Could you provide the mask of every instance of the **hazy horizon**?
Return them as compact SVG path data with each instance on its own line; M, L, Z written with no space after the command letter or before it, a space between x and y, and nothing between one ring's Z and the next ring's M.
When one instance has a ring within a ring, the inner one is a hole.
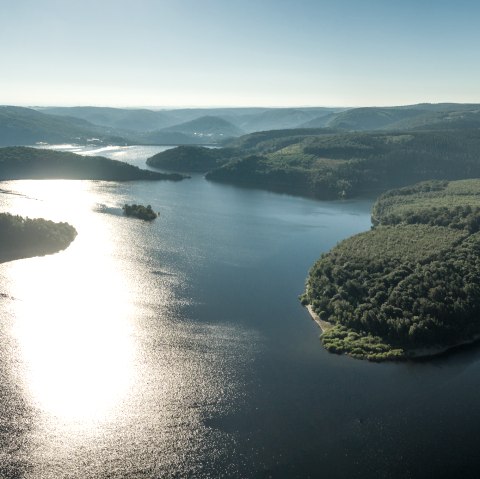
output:
M362 108L389 108L413 106L423 104L437 105L444 104L457 104L462 105L475 104L480 104L480 100L477 102L458 102L446 100L435 102L421 101L417 103L393 104L352 105L328 105L324 104L304 105L274 105L270 106L264 105L173 105L169 106L133 105L92 104L38 104L34 105L24 104L4 104L0 106L15 106L34 109L63 108L108 108L132 110L147 110L158 111L181 110L187 110L236 109L304 109L327 108L349 109Z
M365 106L406 105L426 102L480 103L480 62L478 21L480 6L471 0L439 1L432 4L410 0L400 3L373 0L360 3L352 0L328 1L266 0L262 2L207 0L201 3L190 0L177 2L142 0L137 2L105 0L99 4L89 0L82 2L0 0L3 22L0 34L0 51L3 65L0 81L0 104L28 106L102 106L135 108L146 105L158 105L155 109L222 107Z

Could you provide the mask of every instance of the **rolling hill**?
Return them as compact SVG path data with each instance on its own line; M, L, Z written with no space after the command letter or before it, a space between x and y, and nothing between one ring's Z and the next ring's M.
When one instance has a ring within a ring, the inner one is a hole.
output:
M202 140L207 139L211 140L213 142L227 138L239 136L243 134L242 130L231 123L217 116L211 116L207 115L187 122L175 125L162 129L161 132L179 133L185 135L190 135Z
M333 114L326 118L319 118L301 126L323 126L350 131L396 130L441 129L478 128L480 124L479 116L480 105L472 104L445 104L422 104L400 107L377 107L355 108Z
M87 121L92 124L109 127L122 130L129 130L137 132L141 132L161 129L172 125L179 122L177 117L166 112L143 109L129 109L98 107L53 107L41 109L42 112L61 116L65 116L79 118Z
M92 141L103 143L125 144L127 140L111 129L94 125L84 120L70 117L64 117L42 113L33 109L13 106L0 106L0 146L32 145L38 142L57 143L77 143L82 144Z
M369 195L424 180L435 179L455 179L480 177L480 136L477 129L469 130L335 133L330 130L312 130L311 129L256 133L233 140L227 146L238 150L235 160L207 173L207 179L246 186L326 199Z

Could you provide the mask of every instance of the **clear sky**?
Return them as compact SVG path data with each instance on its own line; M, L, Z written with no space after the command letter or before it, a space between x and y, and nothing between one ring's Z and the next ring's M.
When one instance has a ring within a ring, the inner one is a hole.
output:
M82 105L170 107L181 106L331 106L397 105L424 102L480 102L480 1L474 0L147 0L0 0L0 104L27 105Z

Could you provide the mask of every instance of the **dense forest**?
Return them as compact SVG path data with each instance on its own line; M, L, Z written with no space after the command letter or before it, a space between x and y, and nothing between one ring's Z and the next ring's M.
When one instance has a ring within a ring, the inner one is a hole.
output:
M468 180L453 181L441 180L423 182L413 186L389 191L379 197L372 211L372 224L377 225L391 225L403 223L408 224L424 224L442 226L446 226L457 229L464 229L471 233L477 232L480 228L480 179L470 179Z
M224 148L208 154L204 148L190 147L188 151L181 147L159 154L154 161L164 169L184 171L203 171L210 168L205 177L209 180L329 200L378 194L388 189L400 187L420 181L434 179L450 180L480 177L480 160L477 153L480 149L480 137L477 130L423 131L345 133L328 129L300 129L259 132L238 138L226 143Z
M73 153L53 151L49 150L24 147L6 147L0 149L0 180L33 179L83 179L117 181L140 180L166 180L179 181L185 177L178 174L165 174L141 169L126 163L101 157L93 157L77 155Z
M319 259L310 271L306 291L302 298L303 304L310 304L319 317L335 326L322 335L322 342L329 351L348 353L355 357L376 360L408 357L416 350L423 348L445 348L473 338L480 333L480 232L471 225L476 222L480 195L480 180L451 182L428 182L384 194L373 207L376 226L371 231L354 236L342 242ZM477 205L472 204L476 195Z
M226 148L219 149L217 148L210 148L194 146L179 146L179 147L161 152L146 160L148 165L156 168L173 171L190 172L199 172L203 173L221 166L231 160L234 155L237 154L237 150Z
M74 240L77 234L76 229L67 223L57 223L43 219L32 219L0 212L0 262L10 261L16 259L51 254L64 249Z

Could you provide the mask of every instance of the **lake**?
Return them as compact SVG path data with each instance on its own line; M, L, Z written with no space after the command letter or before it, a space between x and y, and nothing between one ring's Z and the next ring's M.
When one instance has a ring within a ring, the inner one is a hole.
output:
M298 300L310 267L320 254L352 234L369 229L371 200L325 202L207 182L200 174L179 183L167 182L16 181L0 183L1 211L68 222L78 229L78 237L66 251L48 256L0 264L0 373L1 377L0 478L169 478L177 477L234 478L425 478L478 477L479 459L477 441L480 418L480 356L478 347L470 347L431 361L373 364L327 353L319 341L320 332ZM145 167L145 158L168 147L111 147L100 151L61 144L60 149L107 156ZM123 203L150 204L161 216L151 224L122 216Z

